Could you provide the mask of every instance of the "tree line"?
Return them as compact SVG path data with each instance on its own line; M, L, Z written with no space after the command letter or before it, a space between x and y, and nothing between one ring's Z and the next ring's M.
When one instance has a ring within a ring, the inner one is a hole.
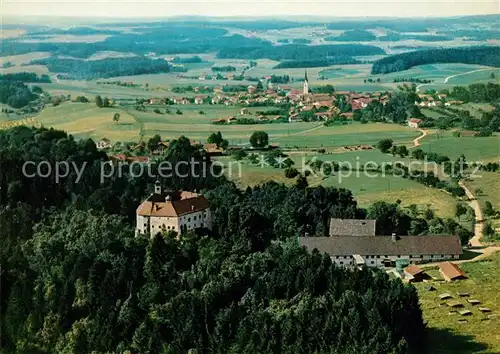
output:
M442 63L458 63L482 65L496 67L500 67L500 47L496 46L477 46L475 47L464 47L456 48L436 49L422 50L387 56L374 62L371 73L374 74L384 74L394 72L403 71L415 66L420 65Z

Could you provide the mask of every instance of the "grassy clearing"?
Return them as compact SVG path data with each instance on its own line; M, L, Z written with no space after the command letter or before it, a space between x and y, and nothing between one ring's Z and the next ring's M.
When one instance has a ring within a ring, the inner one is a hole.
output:
M467 273L469 279L451 283L441 282L433 282L432 285L438 290L432 292L426 291L431 283L419 283L415 284L419 294L423 315L429 329L429 336L428 340L430 352L439 354L468 353L500 353L500 316L483 321L486 317L476 307L469 304L464 300L457 297L456 292L470 292L471 298L481 300L481 306L490 308L493 314L499 315L500 307L500 284L498 280L500 276L500 254L496 253L490 260L462 264L461 268ZM441 301L436 297L442 293L449 293L457 300L464 304L465 308L473 312L472 316L462 317L457 313L449 315L449 307L440 305ZM438 271L434 270L429 273L439 278ZM456 322L461 318L469 320L463 324Z

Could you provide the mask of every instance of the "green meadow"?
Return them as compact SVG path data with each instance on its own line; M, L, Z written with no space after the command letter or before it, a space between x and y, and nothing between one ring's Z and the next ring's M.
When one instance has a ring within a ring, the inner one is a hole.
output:
M500 252L488 259L475 262L459 264L468 276L468 279L453 282L435 281L423 283L415 283L419 296L424 319L427 324L429 334L428 338L429 352L438 354L473 353L495 354L500 352L500 284L498 280L500 276ZM462 304L465 308L473 313L469 316L462 316L458 313L450 313L450 308L438 299L438 294L448 293ZM478 299L482 304L473 306L466 302L466 298L457 297L457 292L468 292L470 295L469 299ZM489 318L478 310L478 307L488 307L494 317ZM437 269L429 270L429 274L438 279L442 279ZM427 291L430 285L435 287L437 291ZM465 319L466 323L458 323L459 319Z

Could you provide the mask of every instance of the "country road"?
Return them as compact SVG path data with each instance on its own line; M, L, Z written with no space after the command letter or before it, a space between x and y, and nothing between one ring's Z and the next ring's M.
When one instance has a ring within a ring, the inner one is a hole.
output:
M492 70L492 68L484 68L482 69L478 69L467 72L451 75L445 78L443 83L447 84L449 80L455 77L466 75L477 72ZM429 83L427 84L420 84L416 86L416 91L419 92L420 88L424 87L422 86L431 85L435 83Z
M420 129L420 131L422 134L422 135L413 140L413 147L410 148L415 148L421 145L420 142L420 140L427 136L428 134L426 130L422 129Z
M470 243L472 247L481 247L482 245L480 240L483 236L484 222L483 224L484 218L483 213L481 209L478 201L474 194L470 191L462 181L460 181L459 184L464 190L469 200L468 204L474 209L476 222L475 224L474 237L470 239Z
M446 83L450 80L449 79L460 76L467 75L472 73L484 71L491 70L491 68L482 68L484 69L479 69L470 71L468 72L456 74L449 76L445 78L444 83Z

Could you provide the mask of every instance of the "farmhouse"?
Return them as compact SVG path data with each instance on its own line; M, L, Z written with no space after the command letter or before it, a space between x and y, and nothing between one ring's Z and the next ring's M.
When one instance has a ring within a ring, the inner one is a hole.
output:
M414 118L410 118L408 121L408 126L412 128L419 128L419 124L423 121L420 119Z
M450 282L450 281L463 279L467 279L467 275L465 273L459 266L454 263L450 262L443 262L438 265L439 266L439 270L444 279Z
M222 148L218 147L217 148L217 144L211 143L207 143L203 145L203 150L210 156L217 156L222 155L224 151Z
M462 251L459 237L454 235L397 236L348 236L326 237L299 237L299 244L306 247L310 251L316 249L323 253L327 253L337 265L353 266L361 262L369 267L386 267L393 266L398 261L404 261L415 264L430 261L458 259Z
M257 88L255 86L251 85L250 84L247 88L248 93L250 94L254 94L257 90Z
M329 235L333 237L334 236L375 236L376 230L376 220L354 219L340 219L332 218L330 221Z
M211 229L211 215L208 201L203 195L185 191L177 192L163 192L161 186L158 180L155 185L155 191L137 208L136 215L136 235L149 233L150 235L154 235L160 232L172 230L180 233L199 228L206 228Z

